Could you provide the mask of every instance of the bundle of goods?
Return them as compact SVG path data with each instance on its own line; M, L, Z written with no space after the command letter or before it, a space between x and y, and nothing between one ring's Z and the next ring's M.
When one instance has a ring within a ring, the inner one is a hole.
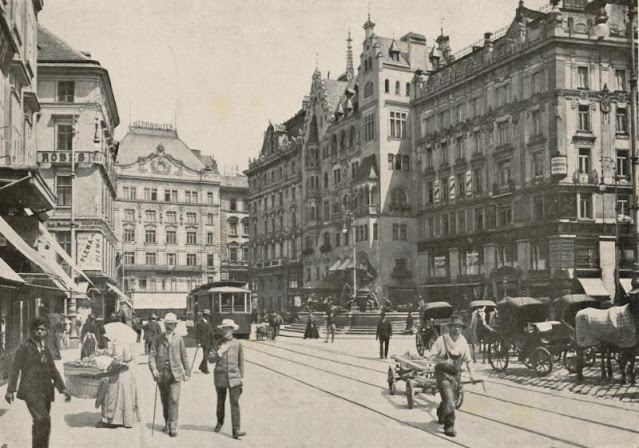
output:
M80 398L87 398L92 399L96 398L102 382L110 376L116 375L128 368L126 365L118 363L116 360L97 351L93 356L70 362L64 364L64 369L67 388L73 397Z

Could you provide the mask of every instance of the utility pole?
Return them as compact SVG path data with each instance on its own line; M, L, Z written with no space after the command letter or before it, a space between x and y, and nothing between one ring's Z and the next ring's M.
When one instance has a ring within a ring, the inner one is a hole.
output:
M630 134L633 182L632 183L634 200L633 201L634 211L633 209L635 250L635 271L639 271L639 156L637 148L637 60L635 46L635 40L637 12L637 5L635 0L628 0L628 7L629 30L628 37L630 45L630 113L631 119Z
M356 246L355 230L354 219L354 213L342 206L343 222L344 220L342 232L346 236L352 228L352 236L353 258L353 299L357 299L357 269ZM350 229L348 228L350 225Z

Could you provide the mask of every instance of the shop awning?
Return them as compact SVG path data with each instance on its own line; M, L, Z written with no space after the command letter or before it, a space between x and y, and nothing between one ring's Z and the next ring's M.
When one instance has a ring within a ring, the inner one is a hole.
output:
M337 260L329 269L329 271L333 271L340 270L340 268L342 264L341 260Z
M585 293L592 296L610 296L610 293L606 289L602 282L600 278L579 278L578 280L584 290Z
M351 269L355 266L350 258L347 258L343 264L340 269L342 270Z
M125 302L131 309L133 309L133 305L129 297L124 294L117 286L106 283L108 289L112 291L117 294L121 302Z
M69 291L74 284L61 267L52 263L47 260L27 243L1 216L0 219L0 233L21 253L34 264L60 289L65 292ZM31 273L24 273L25 277Z
M0 281L9 283L14 284L23 284L26 282L0 257Z
M623 289L626 294L630 294L633 288L632 287L632 278L620 278L619 281Z
M186 305L187 293L166 293L162 292L158 293L136 293L133 294L132 300L133 298L134 309L138 310L145 309L186 309Z
M91 285L95 288L97 287L93 283L81 269L75 264L73 262L71 258L67 253L57 242L55 238L47 229L41 222L39 225L39 230L41 235L46 241L63 260L70 266L74 266L74 273L81 276ZM86 293L87 288L79 287L78 288L80 291Z

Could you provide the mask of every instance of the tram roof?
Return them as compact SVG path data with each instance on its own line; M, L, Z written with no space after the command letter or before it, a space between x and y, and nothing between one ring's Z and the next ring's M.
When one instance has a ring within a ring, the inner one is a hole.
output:
M192 290L188 295L189 296L197 295L201 293L216 292L252 292L246 288L247 282L243 281L231 280L220 281L210 282L199 286ZM223 288L230 288L236 290L226 290Z
M205 290L198 291L198 294L203 292L208 293L251 293L250 289L236 287L228 286L219 286L217 287L211 287Z

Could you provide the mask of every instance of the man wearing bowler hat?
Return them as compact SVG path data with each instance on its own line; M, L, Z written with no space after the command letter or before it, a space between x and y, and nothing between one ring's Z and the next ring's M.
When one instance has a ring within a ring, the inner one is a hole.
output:
M461 332L466 326L459 315L452 315L449 327L449 333L440 335L429 352L429 356L438 362L435 368L435 374L436 382L442 401L437 411L438 422L444 425L445 436L456 437L455 422L455 393L461 380L461 365L466 364L469 374L470 380L474 382L474 373L472 365L472 358L468 344Z
M203 352L203 357L199 367L201 372L207 374L209 373L208 362L209 353L213 344L215 329L211 321L211 311L208 309L204 309L202 317L196 328L196 336L198 347L201 347Z
M217 347L213 349L208 361L216 364L214 370L214 380L217 396L217 424L214 432L219 432L223 426L225 415L225 404L227 391L230 398L230 402L233 438L237 439L247 434L240 429L240 416L239 399L242 393L242 381L244 373L244 362L242 346L240 342L233 337L233 332L239 328L232 319L224 319L218 327L222 333L222 343Z
M178 321L175 313L167 313L164 320L165 332L156 338L151 345L149 356L149 366L154 379L158 383L165 422L164 431L169 431L171 437L177 437L179 399L180 397L181 380L188 381L191 375L191 371L188 361L185 344L181 336L174 333Z
M145 345L145 354L149 353L152 344L155 339L162 333L162 329L157 321L158 317L156 313L151 313L150 319L147 323L143 325Z

